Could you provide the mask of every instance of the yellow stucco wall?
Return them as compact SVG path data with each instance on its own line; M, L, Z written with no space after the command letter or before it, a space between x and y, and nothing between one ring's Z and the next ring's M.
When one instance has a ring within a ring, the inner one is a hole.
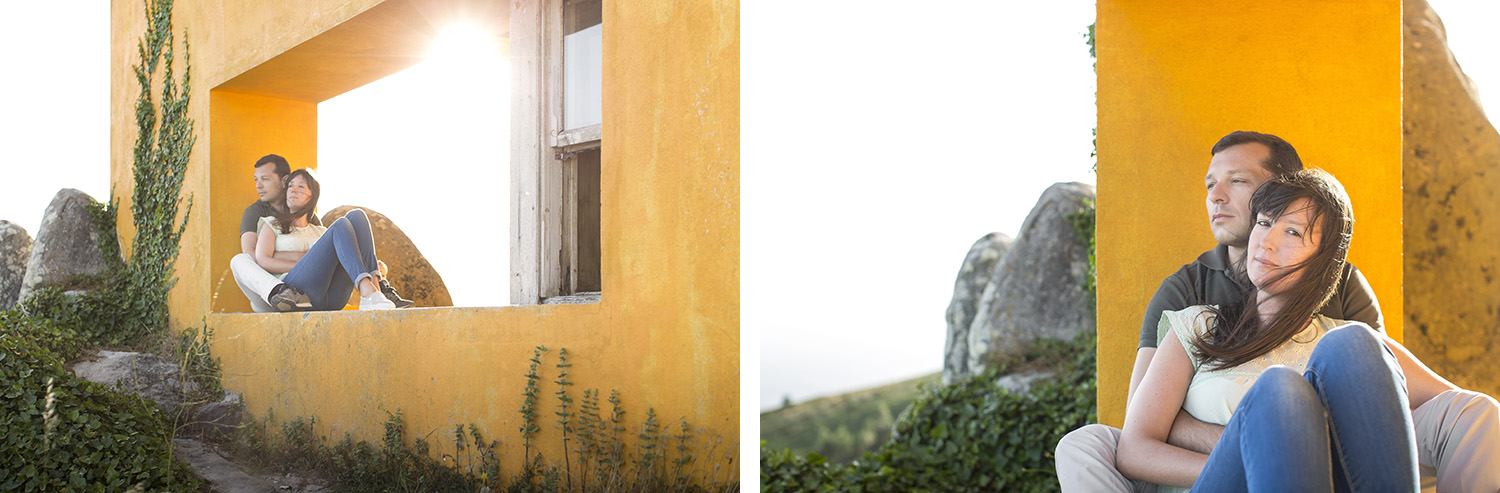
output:
M389 72L412 60L396 57L377 70L361 66L356 55L328 62L343 71L274 88L264 83L267 67L307 67L307 46L329 53L361 48L356 28L396 36L417 36L423 29L393 35L387 22L418 3L332 0L240 1L179 2L175 12L176 32L189 31L193 50L193 107L197 139L183 192L197 201L177 266L179 280L169 304L177 328L207 322L215 331L213 350L225 367L225 387L241 392L251 412L259 416L272 408L277 417L316 416L320 431L335 440L348 430L358 439L378 439L387 411L403 410L411 436L428 436L436 454L453 452L445 434L458 424L477 423L488 437L501 439L506 471L520 468L519 411L531 349L540 344L553 349L544 359L539 445L550 461L561 462L561 441L551 425L557 349L568 348L575 400L587 388L620 390L628 424L637 425L653 407L666 433L676 431L680 419L695 426L699 474L726 481L738 478L739 372L738 3L708 1L624 6L608 2L604 12L604 143L601 178L602 301L591 305L416 309L384 313L220 314L232 301L213 302L212 292L237 296L231 280L220 281L237 244L239 213L254 198L248 165L265 152L284 154L296 166L316 164L316 105L330 90ZM135 86L129 70L144 23L139 1L114 0L112 31L112 181L118 195L129 196ZM488 12L507 2L461 0L445 12ZM291 127L282 131L238 127L257 120ZM130 236L128 201L120 218L122 235Z
M1370 2L1306 2L1291 0L1216 2L1165 2L1142 0L1099 0L1097 4L1098 150L1098 389L1100 422L1120 426L1143 313L1160 281L1215 243L1208 229L1202 178L1210 158L1209 149L1218 138L1236 129L1276 133L1296 146L1305 163L1327 170L1341 180L1351 196L1356 220L1350 257L1373 285L1390 334L1399 340L1402 334L1401 63L1401 6L1398 0Z

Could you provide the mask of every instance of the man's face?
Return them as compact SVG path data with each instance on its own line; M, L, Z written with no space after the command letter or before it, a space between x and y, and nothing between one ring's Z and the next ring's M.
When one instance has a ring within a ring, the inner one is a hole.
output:
M275 164L267 164L255 168L253 177L257 193L259 200L274 204L278 202L282 197L283 186L282 179L275 172Z
M1261 143L1246 143L1227 148L1212 157L1206 177L1206 206L1210 221L1210 227L1217 242L1227 246L1245 247L1255 218L1250 215L1250 198L1261 184L1272 178L1272 174L1262 164L1269 155L1269 149Z

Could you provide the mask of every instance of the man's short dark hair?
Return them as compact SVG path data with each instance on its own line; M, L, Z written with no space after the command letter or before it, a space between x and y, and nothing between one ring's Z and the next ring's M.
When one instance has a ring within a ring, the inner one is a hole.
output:
M288 176L291 172L289 164L285 158L275 154L268 154L258 160L254 166L255 169L267 164L274 164L276 173L279 177L284 178Z
M1283 139L1274 135L1250 131L1234 131L1221 138L1211 149L1211 155L1215 155L1224 150L1234 146L1249 143L1259 143L1266 146L1269 150L1269 156L1261 164L1275 176L1282 176L1303 170L1304 166L1297 152L1292 145Z

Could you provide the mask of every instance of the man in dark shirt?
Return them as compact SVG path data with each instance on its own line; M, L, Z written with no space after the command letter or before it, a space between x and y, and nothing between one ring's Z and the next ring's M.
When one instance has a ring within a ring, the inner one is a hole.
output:
M1179 310L1195 305L1220 305L1241 301L1251 285L1240 267L1254 222L1249 210L1250 197L1261 184L1279 175L1300 171L1304 166L1292 145L1274 135L1240 131L1224 136L1211 150L1212 157L1205 180L1206 204L1212 232L1219 245L1177 271L1163 282L1148 305L1144 318L1127 400L1131 398L1155 355L1162 312ZM1411 389L1410 402L1417 407L1413 413L1424 483L1436 482L1442 491L1495 490L1500 481L1493 465L1500 460L1500 421L1495 400L1486 395L1459 389L1426 368L1397 342L1387 339L1387 345L1396 355ZM1102 425L1090 425L1064 436L1056 451L1059 479L1065 491L1153 491L1156 486L1124 478L1113 466L1120 430ZM1383 332L1383 320L1372 289L1356 267L1346 262L1337 291L1320 313L1332 319L1359 321ZM1210 453L1224 427L1200 421L1180 410L1168 437L1168 443L1200 454Z

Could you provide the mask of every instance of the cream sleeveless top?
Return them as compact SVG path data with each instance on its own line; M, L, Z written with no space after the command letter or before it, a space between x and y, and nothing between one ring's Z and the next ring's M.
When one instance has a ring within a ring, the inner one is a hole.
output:
M1308 326L1271 352L1236 367L1205 371L1190 342L1202 336L1209 329L1211 317L1208 306L1194 306L1180 311L1164 312L1158 332L1164 336L1166 330L1171 330L1187 352L1195 371L1182 408L1201 421L1225 426L1240 401L1262 372L1272 365L1284 365L1300 373L1305 371L1312 352L1318 342L1329 330L1349 323L1316 315Z
M275 251L306 251L317 241L326 230L325 226L317 225L310 225L299 227L292 227L289 233L282 233L279 225L275 218L267 216L260 219L257 229L270 226L276 236L275 241ZM279 279L284 279L286 273L274 275Z

